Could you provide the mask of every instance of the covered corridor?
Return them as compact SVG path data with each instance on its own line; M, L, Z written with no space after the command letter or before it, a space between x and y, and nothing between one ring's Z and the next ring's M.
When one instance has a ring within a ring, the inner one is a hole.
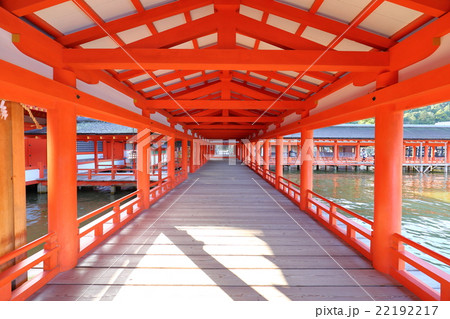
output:
M188 179L80 260L76 268L59 274L43 288L32 296L30 300L146 300L190 299L237 300L414 300L418 298L391 278L376 271L367 260L306 214L300 211L297 206L245 166L233 161L209 161Z

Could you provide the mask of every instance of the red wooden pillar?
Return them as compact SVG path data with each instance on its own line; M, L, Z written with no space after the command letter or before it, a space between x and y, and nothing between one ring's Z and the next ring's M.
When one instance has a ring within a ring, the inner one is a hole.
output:
M78 258L79 247L77 213L77 166L76 149L77 131L76 112L75 105L68 103L63 105L59 105L54 109L48 110L47 115L47 124L48 192L48 231L56 233L59 247L58 262L61 271L66 271L76 266ZM65 70L54 69L54 79L69 86L76 87L76 78L73 73Z
M263 143L263 162L264 168L265 170L269 170L270 153L270 149L269 140L267 139L265 139Z
M150 195L150 183L149 166L150 157L149 159L150 141L150 131L147 129L138 131L138 133L137 158L137 188L141 193L142 197L143 209L147 209L150 205L149 197Z
M424 163L429 163L429 145L426 143L425 142L424 149Z
M397 111L392 108L377 109L375 124L375 181L374 204L374 218L372 247L373 264L376 269L384 273L389 273L394 266L391 246L392 240L392 236L396 233L401 233L402 205L402 157L403 135L403 111Z
M25 174L24 119L24 111L21 105L15 102L7 102L6 104L8 115L7 119L0 119L0 257L26 244L27 243L26 234L27 229L26 222L26 197ZM4 284L0 284L0 300L9 300L11 297L11 292L12 286L8 280ZM26 273L17 278L14 282L16 287L20 286L28 278ZM6 269L14 263L14 260L10 263L0 264L0 272ZM19 262L26 257L26 254L16 258L15 262Z
M158 148L157 150L158 154L158 185L159 187L162 183L162 170L163 166L162 161L162 142L160 141L157 142Z
M313 130L302 130L301 133L301 160L300 183L300 209L305 210L307 209L308 190L312 190L313 186L313 169L314 155L314 151Z
M283 136L277 136L276 139L276 148L275 146L276 153L275 164L276 184L275 182L276 189L279 189L279 183L280 179L283 175Z
M358 140L356 147L355 151L356 151L355 159L358 163L359 162L361 161L360 152L360 143Z
M98 170L98 141L96 140L93 141L94 145L94 165L95 171L97 174Z
M167 147L166 151L167 163L167 172L168 180L172 188L175 184L175 137L173 136L167 136Z
M261 145L260 141L257 141L256 144L256 165L259 166L260 166L261 162Z
M193 140L190 140L190 146L189 163L189 171L190 173L194 173L195 172L194 159L194 145Z
M186 178L188 175L188 140L186 139L182 139L182 173Z
M450 163L450 143L449 145L447 141L446 143L446 163Z
M339 150L338 145L336 140L333 145L333 161L334 163L338 162L339 158Z

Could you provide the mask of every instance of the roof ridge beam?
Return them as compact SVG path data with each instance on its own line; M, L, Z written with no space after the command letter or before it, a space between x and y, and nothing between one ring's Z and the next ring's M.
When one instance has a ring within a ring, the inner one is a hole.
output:
M330 51L311 67L311 65L322 52L314 50L235 50L219 49L205 50L197 49L189 50L133 49L128 49L129 53L146 69L165 69L190 70L194 69L205 70L225 69L232 70L248 69L255 70L303 70L308 69L318 71L325 71L329 70L351 72L379 72L390 69L390 53L373 51L367 52L352 52ZM75 69L133 69L140 68L124 52L114 49L63 49L63 63Z

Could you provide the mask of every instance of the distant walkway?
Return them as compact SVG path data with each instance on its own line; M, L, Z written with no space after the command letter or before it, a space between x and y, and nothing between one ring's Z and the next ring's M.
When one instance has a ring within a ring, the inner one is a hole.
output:
M416 298L398 283L374 270L366 260L305 214L299 211L295 205L246 167L239 165L229 166L227 161L210 161L186 181L80 261L75 269L60 274L30 299L37 300L138 300L151 303L159 299L176 301L176 299L253 300L409 300Z

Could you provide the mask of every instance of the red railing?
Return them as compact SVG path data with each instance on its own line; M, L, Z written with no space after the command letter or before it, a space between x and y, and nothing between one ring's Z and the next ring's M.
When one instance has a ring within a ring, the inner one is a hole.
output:
M17 258L20 260L0 273L0 300L25 300L49 281L58 273L59 269L57 262L57 255L59 248L56 243L56 237L53 232L35 240L1 257L0 258L0 268ZM35 249L44 243L43 249L40 250L25 258L26 254ZM16 280L24 282L13 290L13 282ZM43 263L43 268L36 268L40 263ZM27 274L33 267L33 275Z
M308 189L307 198L307 212L329 229L370 260L372 259L370 248L370 243L372 239L372 230L373 222L317 194ZM358 234L369 240L369 245L365 244L361 239L357 238L356 234ZM343 213L348 214L363 224L361 224L343 215ZM369 229L362 225L365 224L371 228Z
M293 182L285 178L280 176L278 182L278 189L284 194L298 205L300 204L300 185Z
M141 211L142 205L142 200L139 190L132 193L78 218L80 247L79 258L95 247L105 239L137 215L137 213ZM83 225L84 223L93 218L96 219L84 226Z
M450 300L450 274L449 274L426 261L411 252L405 251L404 245L408 245L426 255L437 260L450 267L450 259L439 254L399 234L393 235L393 247L394 253L396 259L394 263L397 267L393 269L391 275L423 300ZM344 207L339 205L308 189L307 194L307 207L306 212L342 239L368 259L372 261L371 247L373 222L370 220ZM246 164L270 184L278 189L295 203L300 206L300 185L294 183L283 177L279 177L277 182L275 173L252 163ZM440 285L440 289L432 288L412 272L404 269L405 262L425 275L436 281Z
M88 180L92 180L93 177L102 177L114 180L119 176L120 177L127 177L131 176L135 178L136 180L137 176L136 178L137 171L133 169L119 168L107 168L103 169L79 169L77 174L79 177L84 176L86 176ZM81 171L82 173L79 172Z
M405 245L407 245L449 266L450 266L450 259L439 254L399 234L395 234L393 237L392 247L394 251L396 269L393 269L392 276L422 299L425 300L450 300L450 274L427 262L410 252L405 250ZM432 279L438 283L441 288L438 290L431 287L412 272L405 269L405 263L413 267L421 273Z

